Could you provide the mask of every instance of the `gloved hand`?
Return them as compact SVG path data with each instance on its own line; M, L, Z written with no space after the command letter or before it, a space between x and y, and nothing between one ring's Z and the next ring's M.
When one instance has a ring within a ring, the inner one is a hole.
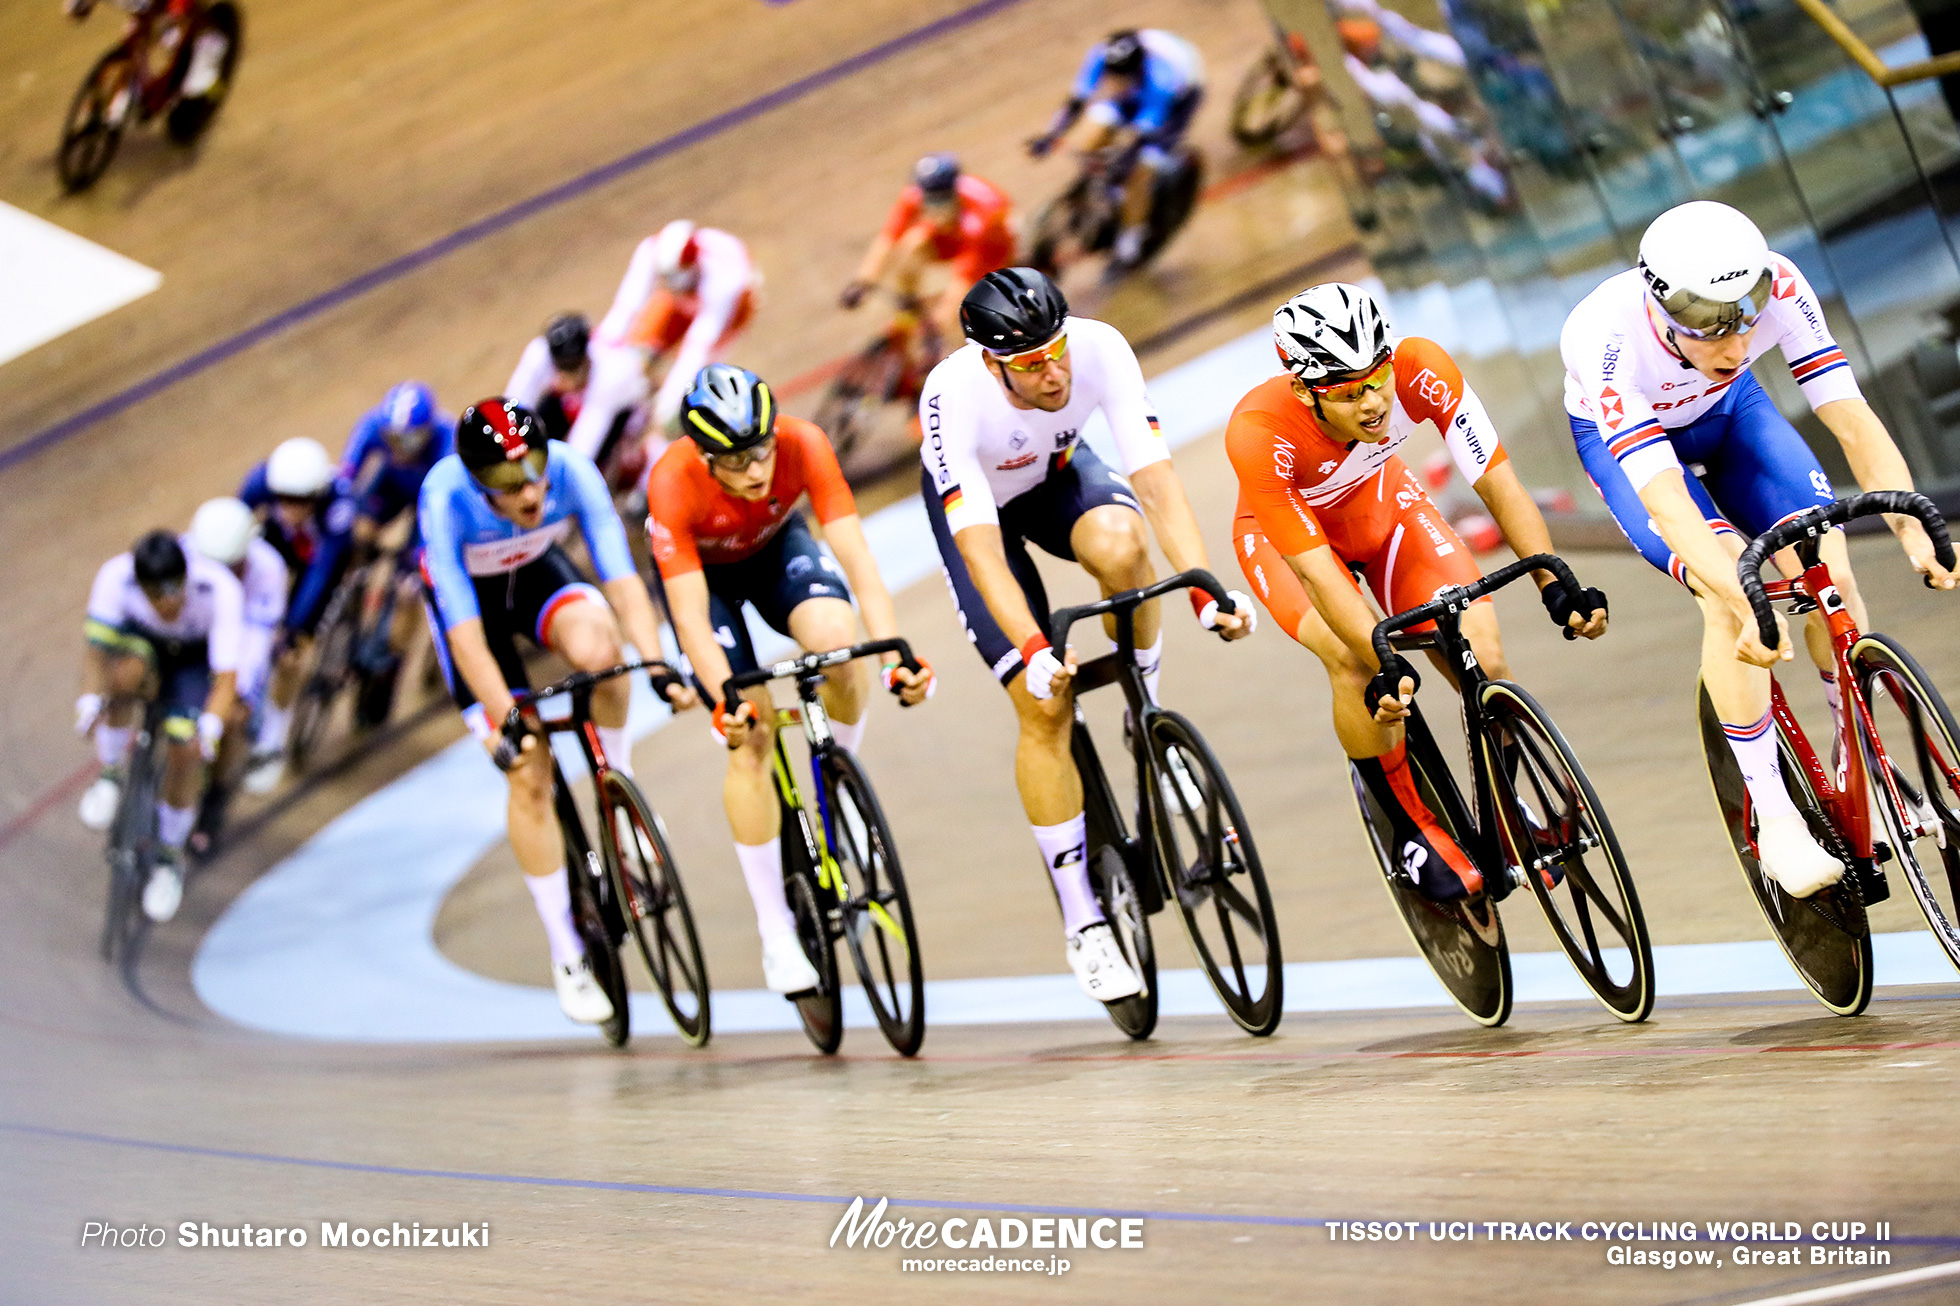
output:
M1607 613L1608 600L1600 589L1588 587L1581 589L1576 597L1569 594L1562 582L1555 579L1541 591L1541 599L1553 623L1560 627L1566 639L1575 639L1579 632L1570 620L1576 613L1582 626L1590 622L1593 612Z
M529 736L527 731L514 735L506 730L499 730L495 737L496 741L491 750L491 758L500 771L508 773L519 763L525 750L525 743Z
M200 752L206 763L215 761L225 729L224 719L215 713L204 710L199 716L197 722L197 733Z
M1232 605L1232 614L1240 616L1244 619L1244 635L1250 635L1257 627L1257 611L1249 595L1235 590L1228 590L1227 595ZM1197 616L1202 627L1208 630L1219 630L1220 605L1201 590L1193 590L1193 603L1198 609ZM1200 596L1204 596L1202 604L1198 602Z
M871 283L855 278L843 290L839 296L839 305L847 310L854 310L859 307L871 288Z
M1411 682L1410 697L1420 685L1420 677L1415 668L1400 654L1392 653L1366 687L1364 701L1371 715L1376 714L1382 698L1394 698L1408 705L1401 687L1405 679Z
M104 700L101 695L94 693L84 693L77 698L75 706L75 727L77 734L85 738L89 736L100 718Z
M920 671L911 675L912 682L909 686L897 676L905 670L901 663L886 664L881 671L881 679L885 689L901 699L903 706L911 706L931 698L936 691L936 677L928 661L923 658L918 658ZM924 691L923 696L909 700L904 697L908 688L916 688L923 677Z
M758 719L754 703L744 698L732 713L728 711L726 702L715 704L711 719L711 727L716 737L731 750L740 747L745 738L747 729ZM731 726L741 727L735 737L731 738L730 731Z
M1038 701L1045 701L1055 693L1057 679L1067 679L1070 673L1062 659L1058 657L1046 638L1037 634L1020 649L1025 666L1025 683L1030 695Z

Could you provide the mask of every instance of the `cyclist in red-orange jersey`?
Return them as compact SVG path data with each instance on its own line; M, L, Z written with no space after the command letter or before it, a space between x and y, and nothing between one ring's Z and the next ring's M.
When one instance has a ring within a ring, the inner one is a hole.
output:
M1361 288L1334 282L1305 290L1275 313L1275 341L1288 373L1259 384L1240 401L1227 427L1226 448L1242 487L1233 529L1234 553L1275 620L1323 661L1333 685L1333 723L1344 748L1395 825L1404 871L1431 897L1443 901L1482 891L1482 876L1422 803L1408 769L1401 728L1420 677L1399 653L1378 667L1370 639L1376 620L1348 567L1360 567L1384 609L1392 614L1426 601L1445 586L1467 584L1481 575L1468 550L1395 451L1418 425L1432 421L1519 557L1551 551L1549 533L1533 500L1519 482L1484 408L1447 352L1431 341L1411 337L1392 344L1377 303ZM1541 596L1554 622L1592 639L1607 628L1606 599L1594 588L1571 596L1549 572L1538 572ZM1462 618L1462 629L1490 677L1508 676L1494 609L1483 599Z

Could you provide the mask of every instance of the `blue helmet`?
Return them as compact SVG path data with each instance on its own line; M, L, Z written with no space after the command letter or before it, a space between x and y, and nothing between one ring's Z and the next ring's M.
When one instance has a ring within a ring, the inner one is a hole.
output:
M410 381L397 384L388 392L382 403L384 433L394 437L413 432L428 433L437 423L436 400L432 390L425 383Z
M913 178L923 196L929 199L946 199L956 194L960 171L958 159L950 153L941 152L924 156L914 165Z

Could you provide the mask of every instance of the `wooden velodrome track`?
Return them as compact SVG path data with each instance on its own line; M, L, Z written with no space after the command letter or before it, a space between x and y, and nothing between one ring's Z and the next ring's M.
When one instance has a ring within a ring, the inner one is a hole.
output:
M1957 1154L1946 1120L1960 1062L1960 985L1884 992L1864 1019L1838 1022L1798 994L1665 1000L1649 1026L1622 1029L1589 1004L1529 1006L1494 1033L1440 1010L1290 1017L1273 1040L1253 1045L1221 1018L1175 1020L1135 1048L1100 1023L934 1029L918 1063L897 1063L863 1030L824 1063L795 1035L729 1036L696 1053L647 1037L621 1055L583 1044L371 1048L290 1042L232 1028L200 1007L185 976L200 934L239 890L348 804L457 735L442 713L269 812L201 879L129 984L93 957L102 875L97 842L73 822L70 775L86 756L67 729L81 604L92 570L148 525L179 522L286 435L330 443L395 379L423 376L454 406L498 387L523 340L554 309L603 306L633 241L676 213L730 227L751 240L770 296L739 357L777 379L807 373L871 331L832 301L912 157L950 147L1030 204L1061 179L1019 157L1088 41L1119 22L1163 24L1198 40L1226 92L1266 39L1252 0L996 3L700 0L248 5L250 45L234 101L194 158L138 134L93 194L59 199L49 159L62 106L110 24L71 29L51 0L16 1L4 17L0 197L164 271L161 291L0 369L0 452L60 433L0 467L0 545L11 567L0 623L12 689L0 728L0 1302L968 1300L1744 1301L1851 1271L1607 1269L1601 1244L1339 1244L1321 1219L1893 1220L1896 1268L1954 1258ZM1578 560L1614 596L1615 630L1598 646L1564 646L1525 598L1502 603L1516 672L1559 715L1612 809L1661 944L1763 937L1713 820L1688 707L1697 629L1686 600L1627 554ZM933 978L1056 972L1058 929L1010 787L1011 716L963 644L942 586L928 580L899 596L901 623L942 671L941 694L916 715L881 708L866 748L910 865ZM1276 630L1226 650L1174 618L1165 695L1202 723L1237 780L1273 877L1289 961L1404 955L1409 948L1381 895L1349 806L1317 669ZM1317 163L1267 176L1203 212L1155 273L1094 308L1142 339L1348 242L1341 206ZM842 1202L857 1193L981 1212L989 1205L1152 1212L1145 1251L1080 1254L1064 1279L901 1274L898 1253L825 1249ZM674 831L719 988L759 984L751 924L719 812L716 756L693 720L642 745L636 761ZM488 1251L81 1251L86 1221L133 1224L491 1223ZM461 885L437 925L446 953L482 973L540 984L545 953L503 850ZM1877 618L1958 687L1953 610L1925 599L1884 544L1856 548ZM728 113L737 121L325 306L315 299L578 176ZM1221 576L1233 487L1215 436L1178 454ZM85 425L70 419L291 309L304 317ZM1260 324L1265 301L1207 319L1144 359L1155 372ZM1199 118L1216 176L1249 166L1224 145L1222 93ZM1520 951L1550 946L1523 908L1510 916ZM1954 1300L1950 1280L1888 1295L1886 1301ZM743 108L806 77L816 82L762 112ZM1874 927L1914 929L1912 909L1891 903ZM1187 964L1166 920L1166 964Z

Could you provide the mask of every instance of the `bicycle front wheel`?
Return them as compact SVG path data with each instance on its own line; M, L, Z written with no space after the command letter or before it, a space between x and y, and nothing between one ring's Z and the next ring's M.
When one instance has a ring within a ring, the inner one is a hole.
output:
M925 1034L925 1000L922 962L908 893L891 831L867 776L852 753L839 747L827 753L824 764L828 793L826 839L843 878L846 899L841 908L842 931L867 998L889 1044L904 1057L917 1054Z
M77 92L67 113L57 157L58 174L65 189L72 194L89 188L105 172L116 153L127 118L133 110L132 99L135 94L136 69L126 50L120 47L101 57Z
M1150 754L1157 801L1152 804L1157 857L1167 887L1175 899L1193 949L1226 1010L1241 1027L1258 1037L1273 1033L1282 1018L1283 984L1281 950L1268 886L1244 814L1218 760L1192 724L1176 712L1153 713L1149 726Z
M107 846L110 886L99 950L103 960L113 962L127 957L145 924L140 902L153 862L156 843L158 768L150 727L139 731L129 759L125 783Z
M710 988L693 918L664 830L635 783L618 771L607 771L599 796L605 853L621 913L655 987L684 1041L698 1048L711 1037Z
M841 981L833 946L829 909L836 899L835 894L819 889L802 830L791 812L786 809L781 833L786 893L796 923L799 941L820 979L816 989L792 997L807 1037L823 1055L836 1053L844 1033Z
M331 598L318 623L313 666L301 688L294 706L289 735L289 753L294 769L302 771L314 759L326 737L341 694L353 682L353 651L358 632L363 584L358 573L346 576Z
M1862 637L1851 651L1851 663L1869 707L1878 738L1864 741L1872 792L1900 866L1936 939L1956 966L1960 966L1960 727L1924 669L1894 640L1877 634ZM1881 754L1904 807L1893 804L1881 769Z
M1598 797L1565 739L1540 705L1516 684L1493 680L1482 688L1481 705L1486 718L1486 764L1494 778L1499 829L1516 874L1528 882L1560 944L1586 984L1614 1016L1629 1023L1645 1020L1653 1008L1655 989L1650 938L1630 872Z

